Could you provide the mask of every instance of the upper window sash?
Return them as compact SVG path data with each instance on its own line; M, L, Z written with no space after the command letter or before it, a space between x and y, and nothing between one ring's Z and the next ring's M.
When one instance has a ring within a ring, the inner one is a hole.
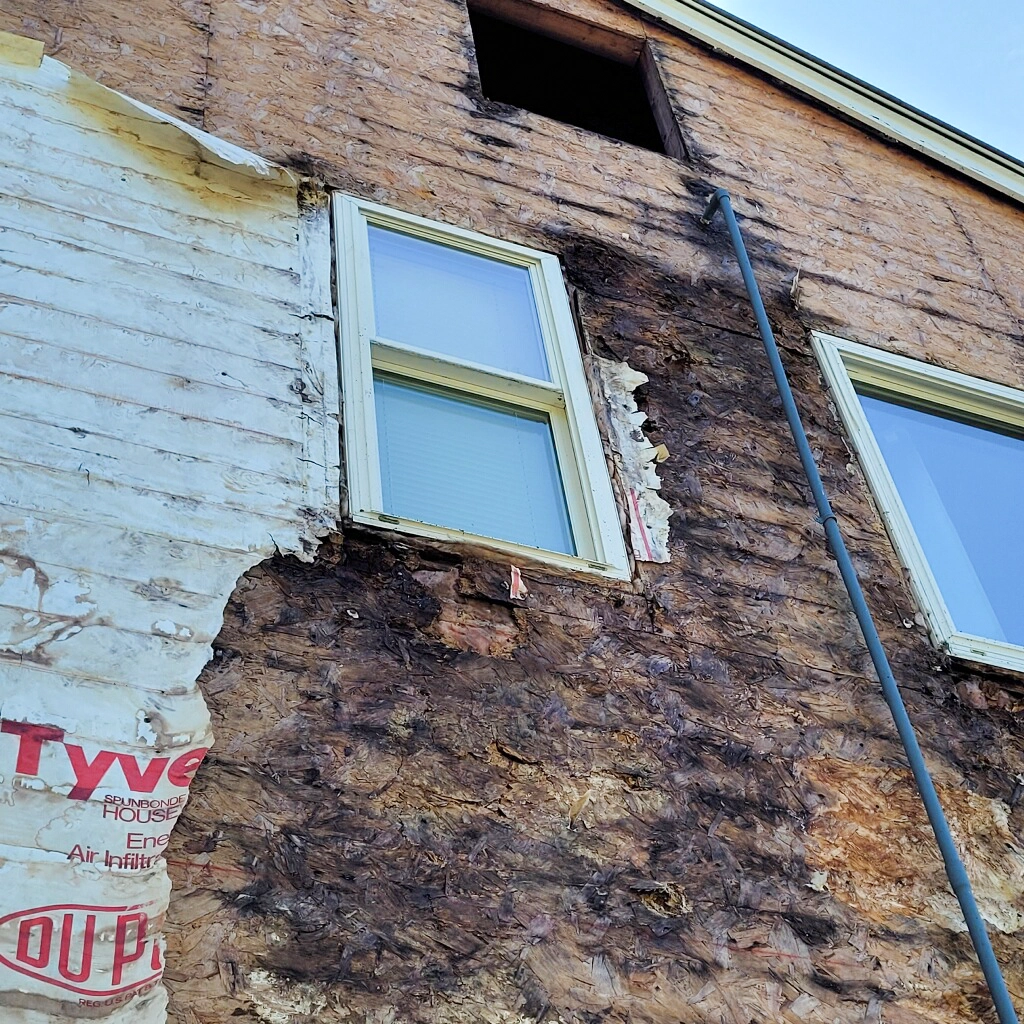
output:
M898 555L909 572L910 581L935 643L954 656L1015 671L1024 671L1024 646L961 631L956 626L858 395L858 388L881 398L916 405L942 415L1024 435L1024 392L814 331L811 339L840 415L849 434Z
M629 568L617 509L558 260L552 255L438 223L355 198L335 195L334 205L345 448L349 495L349 513L353 520L444 540L469 540L527 561L533 560L619 579L629 579ZM577 555L569 555L392 516L384 512L373 384L374 370L549 414ZM370 224L522 268L529 273L547 366L547 380L425 349L377 335L368 231Z

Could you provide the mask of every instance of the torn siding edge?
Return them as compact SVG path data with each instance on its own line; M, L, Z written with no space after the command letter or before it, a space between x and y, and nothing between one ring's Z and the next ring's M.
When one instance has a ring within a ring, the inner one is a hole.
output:
M44 44L38 40L0 31L0 62L33 70L85 103L136 119L140 118L158 127L168 127L187 137L196 146L200 160L226 169L294 188L298 183L296 176L286 169L260 156L201 130L173 116L98 83L53 58L44 56Z
M173 127L196 143L202 159L223 168L294 187L297 183L296 176L286 169L251 152L194 127L175 117L106 87L72 71L70 83L81 95L97 105L133 117L141 116L155 124ZM51 60L44 57L44 64Z
M301 330L302 396L305 407L304 455L305 485L311 499L319 496L319 504L309 526L317 538L336 528L341 515L340 382L331 276L333 263L331 231L330 194L319 182L304 181L298 191L300 283L302 291L303 317Z
M615 459L615 466L624 494L627 515L630 546L634 559L639 562L667 563L670 559L668 546L670 506L659 494L661 483L655 467L669 456L665 445L653 445L640 428L647 417L637 406L634 395L636 389L650 378L626 364L592 355L591 360L595 375L600 383L604 401L600 410Z
M44 44L40 41L10 33L0 31L0 61L11 64L33 68L38 68L43 60L44 50Z

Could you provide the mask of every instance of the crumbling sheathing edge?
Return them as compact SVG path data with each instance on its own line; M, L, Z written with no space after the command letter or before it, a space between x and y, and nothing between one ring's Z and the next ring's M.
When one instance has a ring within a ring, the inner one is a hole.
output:
M647 414L638 409L634 392L649 380L648 376L625 363L590 355L589 361L602 393L595 405L613 454L612 463L628 518L628 534L632 555L637 562L667 563L670 559L668 546L670 506L659 494L661 485L656 466L669 457L665 444L654 445L641 430Z

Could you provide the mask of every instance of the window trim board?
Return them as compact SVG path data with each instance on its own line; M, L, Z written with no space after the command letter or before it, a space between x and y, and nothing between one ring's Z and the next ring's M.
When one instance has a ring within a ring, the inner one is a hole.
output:
M558 257L513 243L442 224L351 196L334 194L335 241L338 265L338 339L348 488L348 516L352 521L448 542L467 543L499 551L522 562L558 567L624 581L632 578L620 518L569 305ZM373 389L374 344L380 356L375 367L392 373L397 366L413 378L440 385L453 384L484 397L517 402L523 406L548 411L578 555L574 556L407 519L384 513ZM447 356L441 356L375 336L372 321L373 299L365 224L373 224L526 268L530 273L545 350L554 381L551 390L541 383ZM493 385L503 380L507 386L499 392ZM409 374L410 368L422 371L422 378Z
M1024 392L827 334L812 331L812 345L843 424L850 439L898 557L908 574L911 586L935 644L955 657L1024 673L1024 646L961 632L956 627L856 393L855 382L878 388L882 392L907 397L993 424L1005 424L1024 429Z

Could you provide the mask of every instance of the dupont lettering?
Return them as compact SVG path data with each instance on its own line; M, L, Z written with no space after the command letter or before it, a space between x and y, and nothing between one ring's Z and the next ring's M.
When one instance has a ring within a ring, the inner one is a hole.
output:
M150 934L150 904L135 906L101 906L68 904L36 907L0 917L0 933L11 935L10 944L0 945L0 962L17 972L45 983L91 999L127 999L159 980L163 967L161 950L156 936Z

